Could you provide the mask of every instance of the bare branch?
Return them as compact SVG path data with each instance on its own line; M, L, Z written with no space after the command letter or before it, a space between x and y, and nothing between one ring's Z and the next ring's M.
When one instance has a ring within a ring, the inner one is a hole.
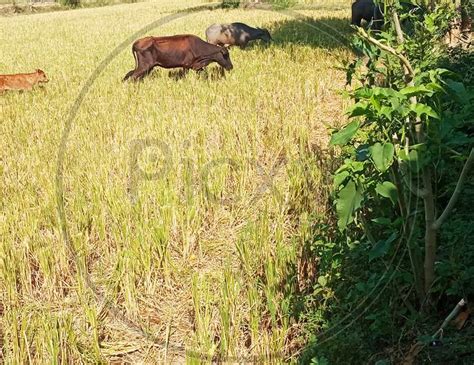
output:
M471 151L469 156L463 168L460 176L456 185L454 192L449 201L443 212L435 222L434 221L433 228L437 231L449 215L454 207L456 203L459 198L462 188L470 169L474 162L474 147Z
M457 316L463 306L465 306L468 302L463 299L461 299L457 304L455 307L445 319L442 324L440 328L433 334L432 339L435 339L443 332L444 328L448 325L451 320Z
M403 31L402 31L399 19L398 14L396 11L392 10L392 19L394 23L396 34L397 32L397 39L399 43L400 44L402 44L404 42L404 38Z

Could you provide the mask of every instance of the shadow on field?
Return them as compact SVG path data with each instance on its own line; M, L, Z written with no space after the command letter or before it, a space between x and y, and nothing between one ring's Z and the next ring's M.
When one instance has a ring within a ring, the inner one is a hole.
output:
M349 39L352 32L349 19L333 18L322 18L318 19L308 18L297 20L288 20L272 23L268 28L272 36L274 46L282 46L288 44L306 45L317 48L332 49L337 49L349 47Z
M225 72L223 68L219 67L212 66L200 71L197 71L198 78L206 80L215 81L225 78ZM178 81L185 78L189 74L190 70L179 69L181 70L173 70L168 72L168 77L174 80L174 81Z
M185 78L189 72L189 71L184 69L180 69L178 70L173 70L168 72L168 77L174 80L175 81L177 81Z

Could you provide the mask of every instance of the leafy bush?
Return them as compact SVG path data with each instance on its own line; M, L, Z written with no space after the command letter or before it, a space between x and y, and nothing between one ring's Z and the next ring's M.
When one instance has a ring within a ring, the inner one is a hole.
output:
M330 300L323 300L321 283L315 283L312 292L308 292L298 316L305 321L309 344L300 362L355 363L400 362L414 340L432 333L461 297L472 298L474 293L470 284L474 279L474 249L464 243L474 233L470 223L474 217L468 203L473 201L474 188L466 174L474 158L472 124L474 113L474 90L466 76L455 71L472 69L471 54L462 56L462 61L452 56L441 42L454 14L451 8L441 7L420 17L408 17L411 24L410 33L404 33L399 26L396 4L386 2L387 25L378 35L358 29L353 45L369 62L360 57L347 67L347 82L357 86L347 94L355 102L348 112L350 120L345 127L333 133L330 144L341 147L341 164L334 176L337 228L348 236L322 236L312 243L323 264L326 257L337 257L335 270L321 264L319 275L337 278L324 284L324 292L331 293Z
M80 0L59 0L59 3L64 6L72 7L76 7L80 5Z
M222 7L225 8L235 8L239 7L241 1L239 0L223 0L222 3Z
M287 8L296 4L298 0L266 0L264 1L258 1L258 3L267 3L272 5L276 8L278 9L282 9ZM236 8L243 5L250 3L251 3L251 1L245 0L223 0L222 3L222 7L225 8Z

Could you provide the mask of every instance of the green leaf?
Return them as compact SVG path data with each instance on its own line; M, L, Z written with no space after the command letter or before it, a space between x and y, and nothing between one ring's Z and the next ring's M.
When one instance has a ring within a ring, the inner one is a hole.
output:
M387 225L387 226L391 224L391 220L389 218L383 217L377 217L377 218L370 220L373 222L382 225Z
M371 261L377 258L379 258L387 254L387 253L391 247L391 245L396 238L397 238L399 233L395 232L390 235L390 237L385 240L381 240L376 243L376 244L369 253L369 261Z
M337 188L343 183L346 178L350 175L348 171L343 171L335 175L333 179L334 187Z
M440 116L429 106L425 104L419 103L415 104L410 105L410 109L414 112L419 116L420 116L424 114L435 119L440 119Z
M327 283L327 278L324 276L319 276L317 280L320 286L325 287Z
M469 101L469 97L465 87L463 83L454 81L452 80L448 80L447 79L446 84L462 102L467 102Z
M427 89L428 89L434 92L446 93L445 89L439 84L434 82L432 82L427 84L426 85Z
M423 154L425 150L424 148L425 146L421 144L412 146L410 147L414 149L412 149L407 156L406 152L404 150L400 150L399 155L400 159L405 162L407 162L409 167L411 171L418 173L422 167L426 164L426 160L424 162L420 155L424 155ZM419 146L419 148L413 148L417 146ZM420 153L418 151L419 149Z
M409 108L405 106L400 106L396 108L396 109L399 115L403 118L408 117L411 112Z
M348 109L347 113L349 118L365 115L367 111L368 105L366 102L358 102Z
M364 162L360 161L355 161L351 160L350 168L355 174L355 172L359 172L364 170Z
M336 202L336 210L338 218L338 226L340 230L344 230L347 226L347 225L353 221L353 215L356 210L360 207L362 200L362 196L361 189L356 187L355 183L351 179L347 184L339 193Z
M398 199L398 192L396 186L392 183L388 181L386 181L382 183L378 183L375 189L378 194L391 200L393 204L397 204L396 203Z
M392 108L391 108L387 106L382 106L379 112L380 114L384 116L389 120L391 120L392 116Z
M374 87L373 90L373 94L379 96L384 96L382 97L393 99L391 98L402 99L406 99L405 95L395 90L390 88Z
M335 133L331 136L330 144L333 145L344 145L351 140L351 139L355 134L359 128L359 121L353 121L347 125L342 129Z
M394 151L394 146L390 143L386 143L383 145L377 142L377 143L370 147L370 151L375 167L381 172L385 172L391 165L393 161Z
M373 106L377 112L380 112L381 106L381 104L377 97L373 96L370 99L370 101Z
M354 92L354 97L356 100L359 99L368 99L373 95L373 91L371 88L367 87L361 87Z
M411 86L401 89L400 92L401 93L409 97L413 96L422 95L432 95L433 91L429 89L424 85L420 85L416 86Z

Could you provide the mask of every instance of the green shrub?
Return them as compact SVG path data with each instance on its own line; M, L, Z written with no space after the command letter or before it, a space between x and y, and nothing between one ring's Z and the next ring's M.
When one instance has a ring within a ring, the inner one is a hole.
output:
M270 4L277 9L282 9L290 7L296 5L297 1L298 0L266 0L264 1L259 1L256 3L265 3ZM244 5L250 3L250 1L246 0L223 0L222 3L222 7L225 8L236 8Z
M240 0L223 0L222 3L222 7L225 8L235 8L239 7L240 3Z
M80 5L80 0L59 0L59 3L64 6L71 7L76 7Z

